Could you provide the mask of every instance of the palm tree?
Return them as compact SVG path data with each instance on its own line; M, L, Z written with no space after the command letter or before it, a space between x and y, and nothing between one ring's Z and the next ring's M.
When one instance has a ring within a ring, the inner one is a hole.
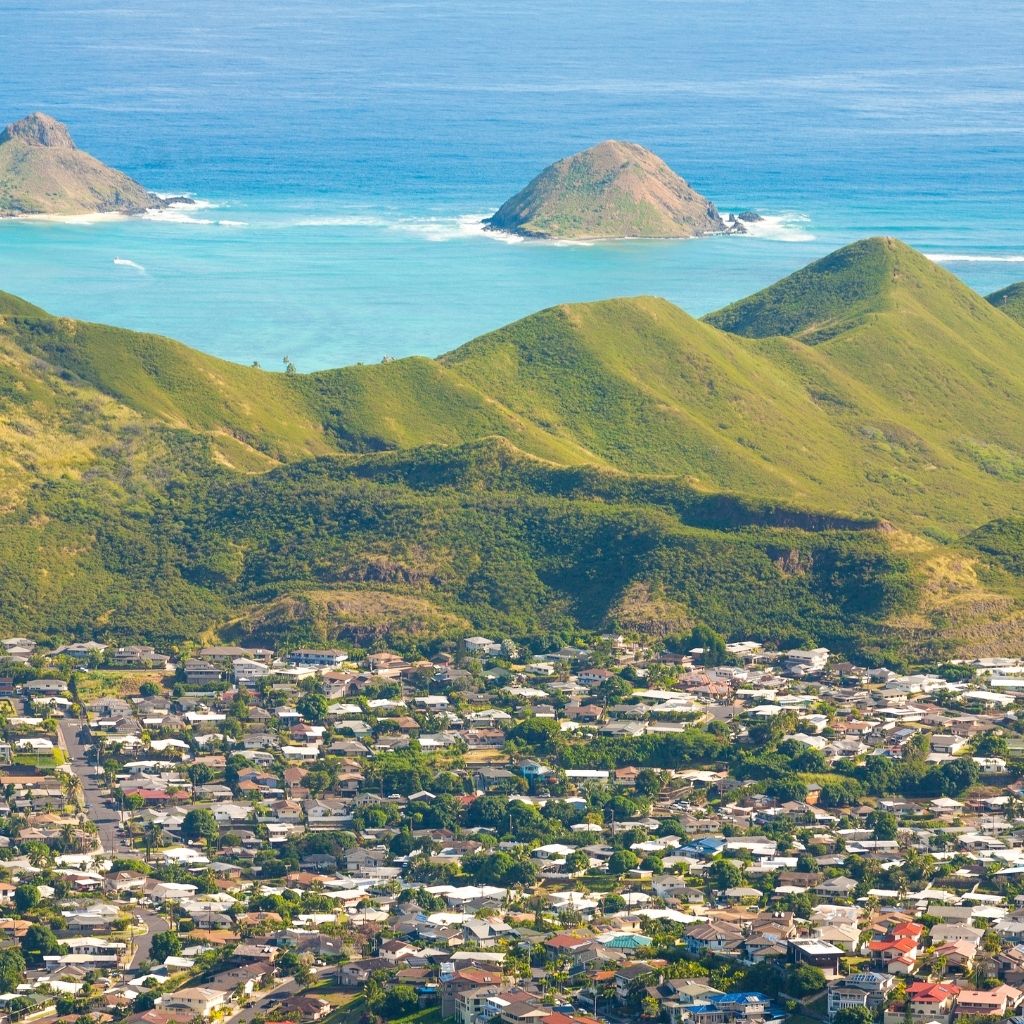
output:
M41 868L49 867L52 863L53 859L53 854L49 847L42 843L34 843L31 844L28 855L30 864L34 867Z
M72 772L64 770L60 770L54 773L61 788L63 800L66 805L73 802L77 805L78 782L77 777Z
M60 830L60 841L64 852L72 852L75 848L77 844L77 835L74 826L65 823Z
M133 815L129 814L124 820L123 827L127 833L129 845L133 847L140 831L140 826L138 821Z
M157 822L150 821L146 823L143 829L143 841L146 853L146 861L149 862L153 848L160 846L165 837L165 833L163 827Z

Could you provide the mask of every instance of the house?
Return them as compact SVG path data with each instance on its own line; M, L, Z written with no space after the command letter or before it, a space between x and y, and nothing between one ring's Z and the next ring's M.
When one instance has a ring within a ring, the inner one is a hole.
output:
M770 1000L765 994L755 992L719 993L715 992L686 1008L682 1018L694 1024L745 1024L764 1021L770 1013Z
M886 1014L887 1021L891 1015L902 1021L906 1019L919 1022L931 1022L936 1021L940 1024L950 1024L954 1005L959 989L956 985L923 981L911 983L907 988L905 1005L897 1014L895 1006L892 1014Z
M310 649L296 649L288 655L289 663L296 666L319 668L334 668L345 662L348 657L348 652L335 649L322 650Z
M278 1010L289 1018L311 1021L317 1021L326 1016L331 1010L331 1005L327 1000L307 994L302 994L289 997L278 1004Z
M614 974L615 994L616 1000L621 1004L625 1004L629 999L630 995L638 986L642 986L654 980L654 969L648 964L644 962L639 962L619 968Z
M368 848L356 847L346 851L345 862L346 870L357 873L384 866L390 862L390 853L384 848Z
M443 972L440 979L441 999L441 1018L452 1017L457 1011L464 1020L472 1021L481 1010L487 995L495 994L501 986L503 979L500 971L484 967L472 965L448 972ZM465 1015L460 1000L464 994L468 996L465 1000Z
M187 659L184 668L187 684L192 685L208 684L220 680L223 671L211 662L200 659Z
M501 655L502 651L502 644L493 640L483 637L475 636L463 639L463 647L467 655L473 657L479 657L489 655Z
M462 986L452 998L450 1014L445 1008L450 1005L442 998L442 1017L448 1018L455 1016L460 1024L482 1024L498 1016L506 1001L500 998L505 989L500 984Z
M868 947L873 965L892 974L910 975L913 971L920 953L919 940L923 930L920 925L912 926L903 925L892 929L884 938L869 942Z
M158 1002L162 1009L183 1011L195 1016L209 1017L218 1009L226 1005L229 999L229 993L221 989L206 987L188 987L160 996Z
M274 974L273 965L267 960L262 961L247 962L227 969L218 973L213 980L213 987L222 988L232 993L238 987L246 996L250 996L268 979Z
M249 658L269 662L274 652L268 649L258 648L249 649L236 646L209 646L203 648L198 652L197 657L203 660L222 663L226 666L237 658Z
M843 876L839 876L824 880L814 887L814 892L818 895L830 898L851 898L858 884L854 879Z
M514 790L516 777L513 773L503 768L485 765L473 769L473 782L476 789L484 792L496 788Z
M115 648L111 659L117 667L130 667L143 666L164 669L170 660L169 656L157 653L152 646L144 645L133 645Z
M680 849L680 853L687 856L709 859L715 856L725 848L725 838L710 836L694 840L686 844Z
M960 939L934 946L932 950L932 956L937 959L943 958L949 972L967 974L973 969L974 961L977 954L977 944L965 939Z
M245 657L239 657L232 660L232 674L236 683L248 685L268 675L270 670L265 662Z
M550 959L566 958L575 964L583 962L582 955L593 946L593 940L582 936L566 934L557 934L544 942L544 949Z
M834 923L836 924L823 924L814 929L811 937L822 940L840 948L845 953L856 953L860 951L861 935L859 927L855 924Z
M828 985L827 1004L827 1014L830 1020L841 1010L860 1006L875 1012L883 1006L889 993L895 984L895 976L872 972L861 972L842 978L835 979Z
M808 964L819 968L825 973L826 977L835 977L839 975L840 961L844 951L831 943L818 939L788 939L789 960L794 964Z
M336 829L351 818L346 805L336 798L309 799L304 802L304 808L309 828L313 830L324 829Z
M711 922L701 922L690 927L684 933L684 940L688 952L700 955L721 950L737 948L742 942L743 938L742 932L737 928L723 923Z
M955 756L967 748L967 741L962 737L945 734L933 734L930 738L930 748L932 753L939 754L944 754L950 756Z
M1020 1006L1024 993L1009 985L1003 984L990 990L968 989L960 989L956 999L954 1010L954 1020L963 1017L1001 1017Z
M91 658L100 656L107 649L107 645L92 641L85 641L61 646L52 651L50 655L63 655L76 661L87 661Z
M784 657L784 664L786 668L796 672L809 674L822 671L826 667L830 651L826 648L822 647L809 650L796 649L787 651Z
M537 1024L550 1014L550 1009L534 999L518 994L518 998L508 1001L502 1000L503 1005L500 1006L500 1020L505 1024ZM490 1001L494 1002L494 996Z

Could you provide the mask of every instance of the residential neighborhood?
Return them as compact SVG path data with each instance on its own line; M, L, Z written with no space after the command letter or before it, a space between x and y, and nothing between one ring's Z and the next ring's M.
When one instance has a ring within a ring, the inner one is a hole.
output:
M473 636L432 653L195 645L183 650L8 638L0 656L0 903L0 1021L177 1024L210 1021L457 1021L461 1024L588 1024L645 1020L669 1024L954 1022L1024 1018L1024 727L1024 661L1006 656L939 665L914 674L852 664L821 648L778 650L751 640L732 643L699 632L659 643L611 634L532 654L501 638Z

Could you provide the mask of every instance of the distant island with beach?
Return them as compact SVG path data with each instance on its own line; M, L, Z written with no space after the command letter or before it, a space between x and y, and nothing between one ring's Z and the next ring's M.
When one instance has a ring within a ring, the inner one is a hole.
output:
M538 239L589 240L628 238L688 238L714 234L745 233L744 222L761 219L755 212L723 217L712 201L694 189L653 152L635 143L609 140L559 160L545 169L483 222L487 229Z
M189 204L193 201L185 196L160 197L124 173L108 166L76 146L66 125L46 114L36 112L8 125L0 135L0 217L69 216L105 213L136 215L177 204Z

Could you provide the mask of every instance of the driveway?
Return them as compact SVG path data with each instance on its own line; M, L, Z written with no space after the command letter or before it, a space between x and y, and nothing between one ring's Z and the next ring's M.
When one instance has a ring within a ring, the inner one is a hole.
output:
M230 1020L233 1024L250 1021L257 1014L264 1013L275 1004L286 998L299 993L303 989L294 978L287 977L273 988L262 992L257 992L251 1005L242 1008L225 1018L225 1023Z

